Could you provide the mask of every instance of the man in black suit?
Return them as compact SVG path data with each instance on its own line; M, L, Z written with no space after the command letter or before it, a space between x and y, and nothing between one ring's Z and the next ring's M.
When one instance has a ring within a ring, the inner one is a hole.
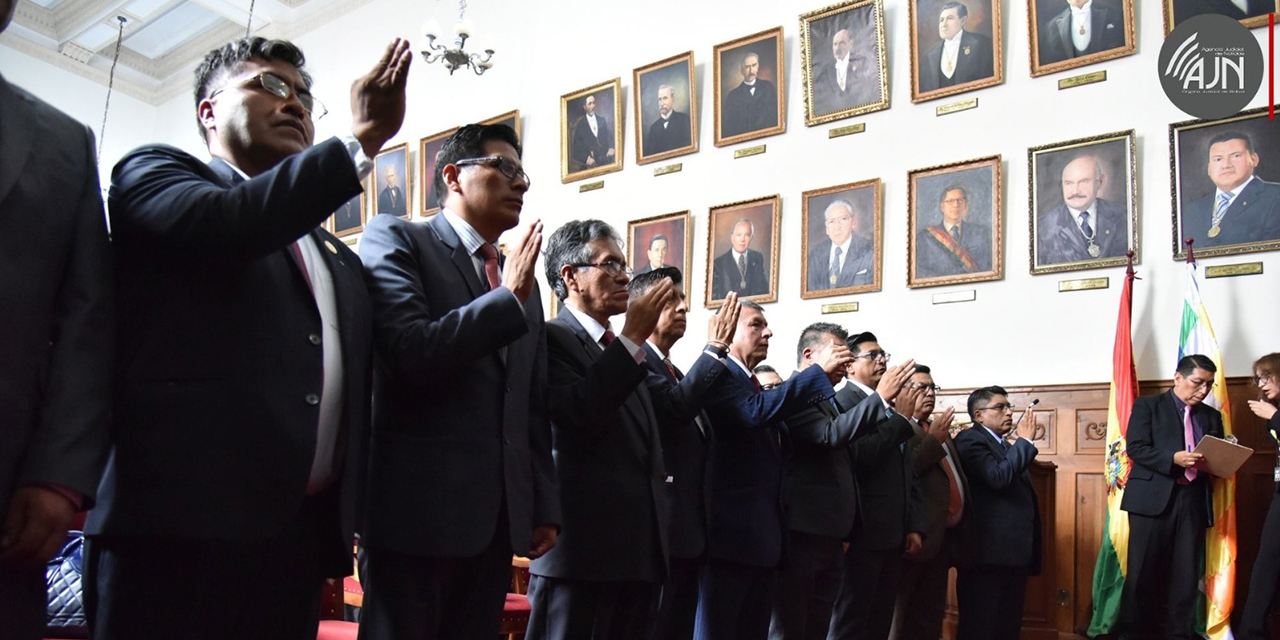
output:
M106 455L114 342L112 262L101 198L92 132L87 127L0 77L0 213L0 253L6 266L0 270L0 336L0 406L5 408L0 423L0 555L0 629L15 640L42 639L46 621L45 562L62 547L75 512L91 506ZM17 4L16 0L0 0L0 33L9 25Z
M660 234L656 234L649 240L647 252L647 263L642 267L635 269L633 275L637 276L661 269L675 269L677 268L666 264L665 260L668 253L669 241L666 235Z
M356 196L342 205L337 211L334 216L333 231L338 234L358 228L362 226L361 205L361 196Z
M859 218L852 203L843 199L837 199L828 205L824 211L825 239L817 243L809 252L807 270L807 282L809 291L817 291L867 285L875 282L874 245L870 239L858 233Z
M645 157L691 146L691 122L689 114L674 111L674 88L668 84L659 85L657 96L659 116L650 126L644 141L643 150Z
M270 629L279 638L315 638L323 578L349 575L367 440L371 365L371 310L359 257L318 225L359 192L372 155L401 127L410 44L397 38L371 72L352 87L353 134L312 145L314 100L301 51L288 42L254 37L235 41L210 52L196 70L197 117L213 159L208 165L173 147L147 146L127 154L115 167L109 203L119 286L119 336L111 456L86 528L90 537L86 602L95 639L163 638L181 628L188 638L255 637Z
M1115 49L1125 45L1127 27L1119 8L1104 4L1100 4L1098 0L1066 0L1068 7L1039 29L1038 59L1041 66Z
M706 558L707 493L706 457L714 435L709 418L702 409L707 391L725 371L725 360L718 355L734 337L737 321L735 296L729 295L730 313L712 315L707 345L687 374L676 367L669 358L671 349L685 334L688 303L682 289L680 272L672 267L663 267L634 278L628 286L631 297L639 299L667 278L671 280L674 290L644 346L647 374L646 383L660 430L664 462L672 495L669 529L670 551L670 569L662 589L652 636L655 640L692 638L699 592L698 583Z
M915 474L920 492L920 516L924 524L922 547L918 553L905 558L889 637L893 640L936 640L941 638L949 571L968 555L962 547L964 526L970 522L965 504L972 501L958 453L949 434L954 411L949 408L931 421L938 389L928 366L916 364L909 384L920 391L911 420L914 435L907 443L905 452Z
M788 511L787 563L780 569L770 628L771 640L792 639L825 640L842 573L843 542L854 523L856 493L848 446L854 439L872 433L874 425L890 414L881 402L859 402L838 392L831 401L817 403L785 418L794 451L785 468L785 482ZM797 374L812 365L818 352L835 345L845 345L848 335L845 329L835 324L819 322L809 325L801 334L797 348Z
M744 218L735 222L730 238L731 248L714 260L711 277L712 299L722 299L730 292L735 292L742 296L767 295L770 289L764 254L749 247L754 235L754 224L749 220Z
M993 43L988 36L964 30L969 14L967 6L961 2L948 2L942 6L939 15L939 34L941 41L933 46L926 54L920 67L919 84L921 93L959 85L992 77L995 73Z
M617 231L599 219L565 223L547 241L544 263L548 280L563 304L558 317L547 323L548 361L548 413L552 423L555 461L561 485L562 533L555 548L532 562L529 598L532 610L527 637L531 640L648 639L661 585L667 577L670 501L658 423L647 388L644 344L674 292L674 284L665 279L628 304L629 271ZM626 320L619 335L610 328L610 317L626 312Z
M1129 560L1122 598L1120 631L1132 638L1155 638L1158 628L1159 599L1162 594L1167 601L1164 638L1197 639L1195 607L1200 576L1198 559L1204 547L1205 530L1213 525L1213 500L1210 473L1196 468L1204 455L1191 452L1204 436L1224 437L1220 411L1204 402L1213 388L1217 366L1205 355L1195 354L1183 357L1178 364L1171 391L1136 398L1129 423L1126 451L1133 463L1120 507L1129 514Z
M584 114L575 124L572 135L571 157L575 164L573 170L582 171L611 164L615 161L616 151L614 144L614 135L605 117L595 113L596 99L594 95L588 95L584 103Z
M404 195L397 183L397 176L395 166L388 166L384 174L386 186L380 192L378 198L378 214L391 214L397 216L403 216L407 213Z
M1065 166L1061 175L1063 202L1039 215L1036 237L1037 246L1036 261L1038 266L1068 263L1123 256L1129 248L1128 217L1125 207L1098 197L1105 184L1105 178L1099 162L1094 157L1082 156L1074 159Z
M416 224L393 216L376 216L363 235L359 249L368 272L379 364L376 372L366 525L361 540L368 564L361 573L365 594L360 631L362 638L385 640L408 637L491 640L497 633L509 583L512 553L536 559L554 546L559 527L559 494L551 452L551 433L543 400L546 345L541 298L533 275L542 237L542 224L535 219L504 264L495 245L501 234L517 225L529 182L520 164L521 148L514 131L506 125L465 125L446 140L435 177L446 197L441 214Z
M943 219L941 225L931 225L918 232L916 238L917 257L916 276L921 278L978 273L991 270L993 257L991 228L980 223L969 221L969 196L966 189L958 185L950 185L943 190L939 204Z
M1220 246L1280 239L1280 184L1266 182L1254 174L1260 159L1250 136L1239 131L1226 131L1216 135L1210 140L1207 167L1207 173L1217 189L1188 205L1183 212L1182 236L1195 239L1198 246Z
M722 109L721 137L726 138L779 126L778 93L773 82L758 78L759 68L759 55L749 51L742 59L741 73L743 80L741 84L730 91L725 97Z
M812 70L814 110L815 115L828 114L881 100L878 62L852 53L852 39L849 29L840 29L832 36L833 61L818 65Z
M910 360L891 369L887 367L890 355L883 350L874 334L864 332L848 339L854 360L849 370L846 389L859 402L880 402L886 417L877 422L873 431L853 442L849 449L857 490L857 513L849 538L850 543L843 560L844 573L831 624L830 639L835 640L885 639L888 635L901 573L903 553L916 554L922 545L923 522L912 501L918 499L913 470L904 455L905 443L913 434L908 417L890 408L894 404L910 414L922 390L905 385L913 372L914 362Z
M960 616L957 640L1017 640L1020 633L1027 577L1039 574L1041 563L1041 526L1037 500L1028 471L1038 451L1029 440L1019 437L1012 424L1013 407L1005 390L997 385L972 391L967 401L967 410L975 424L954 438L973 500L965 505L972 510L972 552L958 572L957 593ZM1019 424L1018 430L1029 433L1034 429L1034 417L1028 408Z
M1207 14L1219 14L1238 20L1242 20L1246 18L1264 16L1277 10L1275 0L1173 0L1174 25L1176 25L1191 17Z

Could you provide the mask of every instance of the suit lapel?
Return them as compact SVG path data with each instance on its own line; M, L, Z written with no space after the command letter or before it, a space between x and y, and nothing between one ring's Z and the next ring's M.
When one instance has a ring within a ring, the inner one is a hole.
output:
M602 355L602 350L577 320L567 307L562 305L557 319L572 331L577 338L588 362L595 362ZM651 435L653 421L651 416L642 405L637 406L641 401L640 395L644 390L643 383L624 400L623 406L632 416L634 421L639 425L646 439Z
M1059 220L1059 230L1060 238L1075 251L1084 253L1087 248L1080 230L1070 209L1063 205ZM1095 216L1090 216L1095 218L1093 225L1095 229L1095 243L1096 241L1096 231L1099 227Z
M451 249L451 260L465 283L473 299L484 293L475 265L453 228L441 212L430 220L428 224L442 242Z
M25 165L32 149L36 127L31 126L37 116L36 111L24 96L19 95L0 75L0 102L5 112L0 120L0 202L3 202L13 188Z
M223 180L228 187L234 187L244 182L244 177L233 167L223 159L215 157L207 164L214 173ZM290 264L300 286L306 287L308 293L314 298L314 294L308 283L310 279L309 274L304 273L304 265L300 263L290 247L286 245L283 249L287 263ZM314 243L314 229L307 235L312 237ZM330 273L333 274L332 267ZM332 277L336 279L336 274Z

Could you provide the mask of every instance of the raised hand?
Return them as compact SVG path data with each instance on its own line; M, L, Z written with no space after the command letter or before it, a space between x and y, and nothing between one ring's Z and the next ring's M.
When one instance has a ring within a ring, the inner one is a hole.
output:
M853 361L853 355L846 345L842 344L827 343L814 357L814 362L824 370L833 385L837 384L845 375L846 369Z
M732 343L736 330L740 314L741 306L738 302L738 293L732 291L727 294L723 304L718 313L713 314L709 322L708 333L708 343L727 350L728 345Z
M641 345L650 335L658 323L661 313L668 302L674 295L674 285L670 278L663 278L659 283L643 295L630 301L626 314L626 319L621 334L637 345Z
M946 408L938 418L930 423L928 433L941 443L945 441L953 422L954 416L954 408Z
M382 145L400 129L404 119L406 108L406 87L408 70L412 61L412 52L408 41L397 37L388 46L382 57L370 72L354 81L351 90L352 132L360 143L366 156L373 158L381 149Z
M882 376L875 391L886 401L893 401L906 383L914 373L914 360L910 359L901 364L890 368Z
M541 248L543 225L540 220L535 220L530 226L514 252L508 256L503 272L502 285L512 291L522 304L526 303L534 288L534 276L536 272L536 262Z
M909 382L904 384L893 402L896 411L902 415L909 417L913 417L919 401L923 396L923 389Z

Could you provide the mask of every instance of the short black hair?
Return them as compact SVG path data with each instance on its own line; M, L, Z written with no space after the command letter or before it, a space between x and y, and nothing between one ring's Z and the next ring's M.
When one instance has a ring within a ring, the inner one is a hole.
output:
M1197 368L1216 374L1217 368L1213 361L1207 356L1200 354L1189 354L1180 359L1177 365L1176 372L1184 377L1190 376Z
M612 226L600 220L589 219L571 221L556 229L548 238L543 248L544 264L544 272L549 285L561 301L567 299L567 287L559 273L562 266L590 262L592 252L588 244L601 239L611 240L622 247L622 238Z
M661 240L667 242L669 247L670 243L666 235L662 234L658 234L650 238L648 245L648 249L652 251L653 246L656 241Z
M1251 137L1247 134L1241 131L1235 130L1230 130L1218 134L1212 137L1209 142L1207 149L1215 145L1220 143L1238 139L1244 141L1247 151L1252 154L1256 153Z
M437 196L437 204L443 206L448 194L442 174L443 168L460 160L485 157L484 144L490 140L496 140L510 144L515 150L518 157L522 157L522 148L516 133L508 124L469 124L460 128L447 138L437 156L433 180L433 187Z
M797 367L802 359L804 351L819 344L825 335L832 335L842 343L846 342L848 338L848 331L837 324L826 322L817 322L809 325L802 332L799 338L797 348Z
M751 372L757 374L766 373L773 373L781 376L774 367L764 364L760 364L755 367Z
M964 200L967 202L969 198L969 194L965 188L957 184L952 184L944 188L941 193L939 201L940 205L946 200L946 195L953 191L960 191Z
M996 395L1008 395L1007 391L999 386L993 385L974 390L969 396L967 402L967 410L972 422L977 423L976 414L976 405L981 402L984 403Z
M854 351L855 355L859 346L864 343L871 342L879 343L877 337L872 333L868 331L853 335L847 340L847 344L851 351Z
M201 138L207 142L207 131L200 119L198 111L199 104L218 88L213 85L222 83L226 77L238 73L248 61L256 59L269 62L280 61L289 64L298 69L308 90L312 85L312 78L303 68L305 64L305 57L300 49L290 41L252 37L237 39L207 53L195 70L194 102L197 107L197 122Z
M956 2L948 2L942 6L939 12L940 15L950 9L957 9L957 16L961 18L967 18L968 14L967 6L960 2Z
M627 287L630 295L634 298L644 295L665 278L670 278L677 289L682 286L682 277L680 272L676 267L666 266L636 275L632 278Z
M931 368L927 365L916 363L913 369L913 374L931 374Z

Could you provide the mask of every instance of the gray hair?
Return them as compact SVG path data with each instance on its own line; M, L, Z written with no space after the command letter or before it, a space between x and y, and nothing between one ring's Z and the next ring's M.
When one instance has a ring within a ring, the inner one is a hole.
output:
M612 240L620 247L624 246L622 238L614 228L601 220L590 219L571 221L555 230L547 240L543 250L545 274L548 283L561 301L567 298L567 288L560 274L561 268L566 265L586 263L592 259L592 249L587 245L598 240Z

